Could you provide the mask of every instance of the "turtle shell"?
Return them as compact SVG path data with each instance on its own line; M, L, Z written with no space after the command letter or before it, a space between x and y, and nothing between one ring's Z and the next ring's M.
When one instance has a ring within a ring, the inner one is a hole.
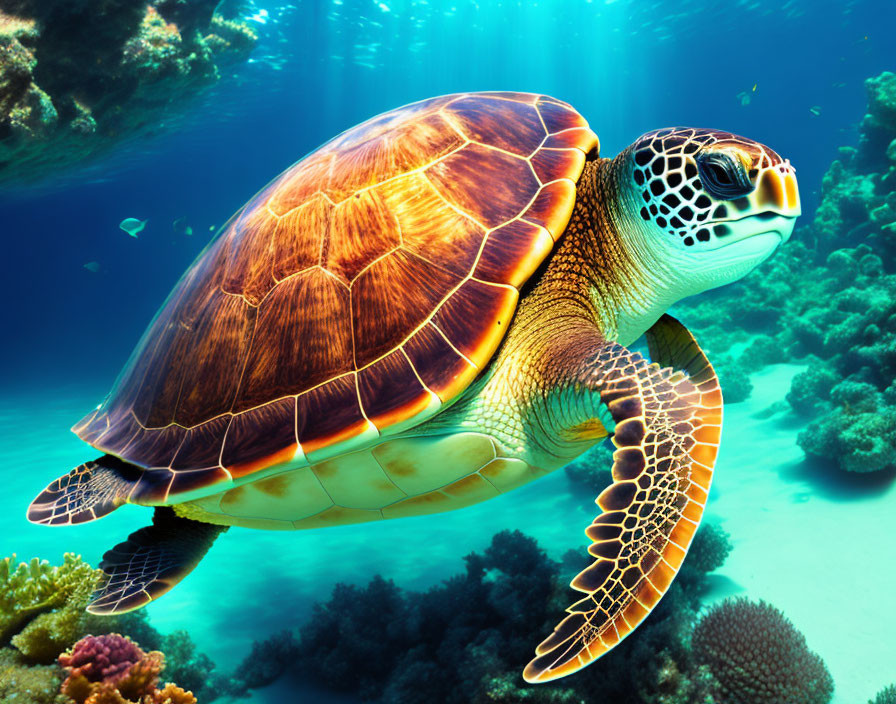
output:
M341 134L282 173L233 217L182 278L149 327L107 399L72 429L94 447L145 469L129 500L139 503L176 503L263 476L266 469L310 463L363 447L426 420L457 397L485 367L501 341L515 311L519 288L542 262L569 221L586 153L597 149L597 138L571 106L544 95L476 92L429 99L382 114Z

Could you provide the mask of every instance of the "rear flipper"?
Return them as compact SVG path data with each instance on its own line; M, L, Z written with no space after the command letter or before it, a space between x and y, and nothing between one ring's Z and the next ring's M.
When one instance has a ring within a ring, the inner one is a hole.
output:
M99 586L87 608L90 613L104 615L121 613L137 609L166 593L194 569L207 552L219 534L226 531L228 527L208 524L180 517L169 507L156 507L152 526L145 527L131 534L128 539L105 554L99 566L103 573Z
M63 525L83 523L95 520L111 512L126 502L141 476L142 470L111 455L106 455L95 460L82 464L50 484L31 504L27 514L28 520L34 523L48 525Z

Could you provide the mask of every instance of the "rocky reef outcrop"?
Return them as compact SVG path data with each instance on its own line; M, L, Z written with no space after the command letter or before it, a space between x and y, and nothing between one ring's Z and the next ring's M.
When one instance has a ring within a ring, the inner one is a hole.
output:
M103 0L99 2L60 0L0 0L0 184L27 183L58 176L66 170L137 136L154 133L173 122L200 93L219 79L223 66L246 60L258 38L246 24L221 14L234 3L219 4L213 0Z
M726 400L744 396L743 382L725 378L732 366L748 373L774 362L803 362L808 370L796 376L787 397L794 411L808 423L797 439L805 453L850 472L896 471L896 74L887 72L866 81L868 104L856 146L843 147L823 178L820 204L810 224L798 229L793 238L772 260L740 282L682 305L682 316L696 332L719 369Z

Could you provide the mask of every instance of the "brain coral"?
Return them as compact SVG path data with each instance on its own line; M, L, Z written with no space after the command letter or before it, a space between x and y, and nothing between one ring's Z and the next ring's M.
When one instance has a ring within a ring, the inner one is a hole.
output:
M727 600L711 609L699 622L693 634L692 647L697 661L708 667L717 681L722 701L729 704L824 704L830 701L833 690L833 681L822 659L808 649L804 637L780 611L762 601L755 603L743 598Z

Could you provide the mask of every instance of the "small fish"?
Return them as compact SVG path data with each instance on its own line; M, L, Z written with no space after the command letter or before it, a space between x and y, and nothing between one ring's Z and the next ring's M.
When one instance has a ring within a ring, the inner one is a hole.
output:
M821 107L819 106L814 106L809 109L809 112L814 116L819 116L821 113Z
M754 83L754 84L752 88L752 92L756 92L758 85L758 83Z
M118 226L132 237L136 238L139 232L143 230L149 220L141 220L134 218L126 218Z
M745 106L749 105L751 101L751 94L745 91L740 91L736 97L739 102L741 106Z
M175 220L172 224L172 228L176 234L183 234L189 236L193 234L192 226L188 225L185 217L182 217Z
M215 229L215 225L210 225L209 227L209 231L214 231Z
M93 273L97 273L101 268L99 262L95 261L89 261L83 265L83 268Z

